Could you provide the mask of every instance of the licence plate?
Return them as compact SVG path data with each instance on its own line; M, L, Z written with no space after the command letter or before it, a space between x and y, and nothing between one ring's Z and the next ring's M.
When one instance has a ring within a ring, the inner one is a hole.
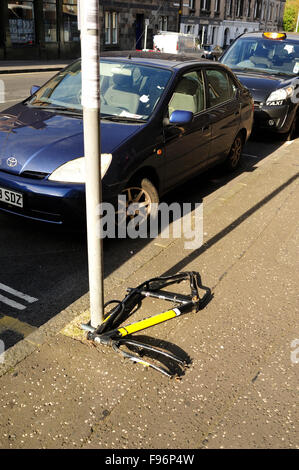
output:
M19 193L0 187L0 201L8 204L23 208L23 194Z

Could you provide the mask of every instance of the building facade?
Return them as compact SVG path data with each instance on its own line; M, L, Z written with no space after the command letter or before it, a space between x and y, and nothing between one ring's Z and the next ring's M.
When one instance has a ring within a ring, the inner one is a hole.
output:
M35 0L21 1L1 0L0 5L0 59L46 59L67 58L79 55L80 45L80 34L78 30L77 19L77 0Z
M46 60L75 58L80 55L80 34L77 21L78 0L30 0L26 1L0 0L0 59L41 59ZM178 8L171 0L135 0L131 1L113 0L99 0L100 8L101 50L114 50L139 49L152 47L152 37L159 29L177 31L178 23Z
M114 50L151 49L153 44L152 38L159 30L168 31L179 31L197 35L201 43L227 45L242 32L262 29L273 30L282 29L285 0L135 0L131 1L121 0L99 0L100 8L101 50ZM33 59L49 60L54 59L73 59L80 56L80 34L77 20L78 0L29 0L25 1L9 0L0 0L0 60Z
M229 45L236 37L245 32L250 31L257 31L264 30L275 31L283 29L283 19L285 4L286 0L187 0L183 0L180 27L181 32L194 34L198 36L201 44L211 44L223 46Z

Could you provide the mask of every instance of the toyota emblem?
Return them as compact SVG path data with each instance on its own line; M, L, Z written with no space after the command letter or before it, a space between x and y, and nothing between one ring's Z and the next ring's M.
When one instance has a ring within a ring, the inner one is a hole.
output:
M7 165L10 167L14 167L16 166L18 162L16 158L14 157L9 157L7 160Z

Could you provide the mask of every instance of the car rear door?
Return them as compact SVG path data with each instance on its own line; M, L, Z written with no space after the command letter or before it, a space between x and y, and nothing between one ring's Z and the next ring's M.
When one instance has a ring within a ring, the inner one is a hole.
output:
M172 125L164 126L165 152L165 189L168 190L198 173L208 160L209 156L211 135L211 128L209 118L209 113L206 108L206 92L204 76L200 67L182 75L179 79L165 111L167 116L170 117L173 111L178 110L192 111L194 115L193 122L183 127Z
M237 92L238 88L229 73L224 69L211 66L205 69L207 92L207 104L209 111L212 135L209 159L210 164L224 158L228 153L239 130L241 118L241 107Z

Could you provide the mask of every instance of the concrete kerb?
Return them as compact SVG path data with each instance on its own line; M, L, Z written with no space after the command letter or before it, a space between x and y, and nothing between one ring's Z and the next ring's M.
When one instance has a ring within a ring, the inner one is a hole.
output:
M49 72L53 71L54 72L59 71L71 63L73 61L64 61L60 63L58 62L40 62L34 63L26 62L20 62L17 64L12 62L8 62L4 63L0 61L0 74L17 74L21 73L44 72Z
M20 341L5 352L5 362L0 365L0 376L2 376L44 344L59 333L61 333L75 340L84 341L87 333L80 329L79 325L88 321L89 317L88 304L88 293L86 293L67 308L56 315L50 320ZM204 211L205 215L209 215L223 205L229 199L234 196L239 192L246 188L247 184L254 181L259 177L261 173L266 172L269 165L274 164L279 160L284 157L284 152L280 152L279 154L268 157L266 161L253 173L242 175L241 179L234 183L232 188L221 190L219 196L213 199L207 206ZM135 269L132 267L131 272L125 276L125 280L113 274L108 277L105 281L105 292L108 298L116 289L122 291L124 284L128 282L128 278L132 278L140 270L150 263L163 252L174 247L178 240L169 239L169 241L163 240L161 244L154 240L151 242L155 245L155 249L150 258L145 260L143 264ZM289 143L286 149L289 150ZM78 311L82 313L77 314Z
M61 70L65 67L46 67L48 68L44 68L24 69L12 69L14 70L4 69L5 70L0 69L0 74L19 74L30 73L37 72L35 73L44 72L56 72Z

